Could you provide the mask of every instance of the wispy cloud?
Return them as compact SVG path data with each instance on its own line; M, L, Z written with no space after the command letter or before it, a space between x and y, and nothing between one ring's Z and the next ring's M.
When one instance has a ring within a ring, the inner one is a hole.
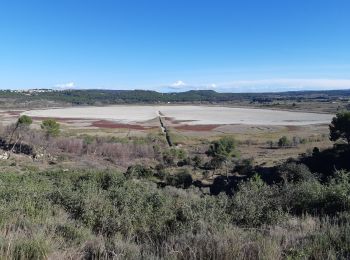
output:
M66 89L74 88L76 86L74 82L68 82L66 83L61 84L57 84L56 83L55 88Z
M181 88L187 86L187 85L184 81L180 80L179 80L175 82L170 85L171 87L176 88Z
M274 79L268 79L246 80L239 80L228 82L204 84L194 84L186 83L186 84L182 81L178 81L169 86L170 89L181 91L187 90L210 89L214 89L221 92L271 92L282 91L305 90L323 90L346 89L350 89L350 79L317 79L289 78L276 78Z
M301 88L306 87L310 87L333 88L337 88L350 87L350 79L289 79L284 78L280 79L273 79L251 80L246 80L234 81L228 84L228 86L253 86L251 85L260 86L274 86L278 85L283 86L299 87Z

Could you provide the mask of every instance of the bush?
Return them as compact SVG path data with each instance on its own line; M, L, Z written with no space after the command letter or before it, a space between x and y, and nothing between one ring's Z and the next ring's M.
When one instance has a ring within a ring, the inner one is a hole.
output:
M158 164L155 169L157 171L154 174L154 176L162 180L164 180L167 174L167 172L164 165L162 164Z
M316 231L317 232L313 232L288 249L288 254L291 259L349 259L350 255L350 237L349 235L350 231L350 227L349 223L336 224L332 219L326 218L321 220Z
M238 173L241 175L245 175L250 176L254 175L253 159L242 159L237 162L233 170L233 171Z
M318 181L314 179L310 179L293 185L288 185L284 187L285 200L284 204L295 214L301 214L308 213L322 215L326 214L329 215L335 215L340 212L350 210L350 178L348 173L340 171L336 173L336 176L330 180L328 184L323 185Z
M290 163L286 163L278 167L277 172L279 176L283 179L285 183L291 182L295 183L305 181L309 181L314 179L315 178L306 165L302 164L298 164L294 162Z
M47 120L43 120L41 124L41 129L43 129L47 135L48 136L57 136L59 134L60 130L60 124L55 121L57 120L51 119L45 119Z
M195 155L192 159L193 165L196 169L197 168L201 167L201 166L203 162L203 158L198 155Z
M316 180L312 180L289 185L285 185L283 188L283 193L280 195L283 199L283 205L286 210L290 211L294 214L298 214L299 215L307 213L315 214L317 213L321 213L323 202L324 201L325 187Z
M49 249L45 241L44 240L30 239L19 239L21 240L14 241L13 251L12 253L13 259L47 259L48 253L49 253Z
M184 169L186 170L182 170L172 175L168 175L166 178L166 181L168 185L174 186L180 188L187 188L191 186L193 181L192 177L188 170Z
M279 190L277 186L267 186L256 174L250 181L241 184L237 193L233 197L230 212L233 222L242 225L256 227L265 224L274 224L279 222L282 218L284 214L279 196Z
M278 141L278 146L281 147L287 147L291 145L291 143L289 139L285 136L282 136Z
M211 164L215 169L221 167L221 166L224 162L225 164L234 157L238 157L240 155L239 154L236 148L237 144L236 140L233 137L227 136L215 141L213 141L206 152L207 156L211 156Z
M329 257L341 259L349 257L349 174L345 172L337 172L333 178L323 185L315 179L300 178L297 182L287 182L284 186L267 185L257 176L239 185L239 189L230 197L223 194L216 196L204 195L199 189L189 186L192 181L190 171L183 169L166 179L178 187L190 187L186 190L168 186L159 189L156 184L144 178L127 178L122 174L110 171L71 171L25 172L8 172L8 166L0 175L0 258L19 259L91 258L170 259L247 259L264 258L268 259L293 258L305 258L322 259ZM314 214L307 220L296 215L306 213ZM227 185L232 180L222 177ZM163 166L157 166L157 171L165 170ZM325 213L325 218L316 217Z
M336 114L336 117L334 117L329 127L330 129L330 140L333 141L337 141L338 139L342 139L346 141L349 145L350 143L350 111L344 111Z
M82 228L77 227L72 223L64 223L66 224L61 224L57 225L55 232L57 235L61 236L65 240L67 244L71 244L80 245L86 239L89 237L87 232Z
M342 171L336 171L334 178L330 179L330 181L326 188L326 191L324 201L324 205L322 205L323 210L328 214L332 214L333 215L339 212L350 210L350 176L348 172Z
M17 122L18 125L26 125L28 126L32 124L32 118L26 115L21 115L23 116L20 116Z
M164 151L163 154L163 160L166 165L171 166L175 166L179 161L183 161L179 163L183 165L189 164L187 162L183 163L184 161L187 157L187 153L184 149L178 148L171 148L169 149Z
M141 165L136 165L134 166L129 166L125 174L126 177L129 178L149 178L153 176L154 175L153 171L149 168Z

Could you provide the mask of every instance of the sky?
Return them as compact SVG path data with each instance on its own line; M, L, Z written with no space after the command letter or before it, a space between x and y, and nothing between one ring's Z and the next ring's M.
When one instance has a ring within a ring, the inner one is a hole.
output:
M120 89L148 89L160 91L183 91L191 89L211 89L223 92L257 92L312 89L350 89L350 0L344 0L180 0L59 0L53 1L41 0L0 0L0 89L52 88L63 89L69 88Z

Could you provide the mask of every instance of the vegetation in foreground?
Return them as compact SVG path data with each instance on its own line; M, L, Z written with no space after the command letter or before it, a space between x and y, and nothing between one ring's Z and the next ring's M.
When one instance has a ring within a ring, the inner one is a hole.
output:
M204 195L196 189L192 188L186 190L169 187L161 189L146 179L130 179L117 172L99 172L89 171L65 172L61 171L37 172L26 171L22 173L1 172L0 250L2 258L15 259L77 258L90 259L139 259L143 258L192 259L280 259L284 258L345 259L350 256L350 218L349 175L345 172L339 172L329 182L322 184L307 172L299 172L299 177L289 176L284 184L268 186L257 176L242 184L232 197L226 195L214 196ZM295 174L289 169L288 175Z
M11 160L3 161L0 176L0 258L13 259L164 259L348 259L350 254L350 168L345 162L350 150L347 142L348 121L341 120L342 124L334 124L350 112L338 113L332 124L330 130L346 143L324 152L315 149L313 155L279 165L267 174L255 168L246 160L236 161L239 156L234 139L227 137L213 142L207 149L208 160L204 163L200 158L191 158L191 168L181 168L189 160L184 150L168 150L159 154L166 165L153 168L140 164L129 167L127 171L107 170L75 170L63 169L39 170L26 167L19 169L10 165ZM221 173L211 187L214 195L207 194L198 183L193 182L189 170L209 168L214 174ZM9 133L15 143L21 143L32 122L27 118L21 118ZM59 126L52 121L46 121L42 126L45 144L51 144L59 133ZM334 170L314 171L316 163L332 165ZM173 165L175 157L180 171L171 175L165 170ZM9 146L12 154L14 146ZM234 181L235 185L227 185Z

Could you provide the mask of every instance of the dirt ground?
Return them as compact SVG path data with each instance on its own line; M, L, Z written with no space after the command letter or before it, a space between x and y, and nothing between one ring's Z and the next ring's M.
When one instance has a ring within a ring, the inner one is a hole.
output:
M177 120L173 117L161 116L165 125L171 134L172 141L176 144L182 146L191 150L201 145L207 145L211 141L225 135L232 135L239 141L239 149L243 158L254 158L255 165L272 165L279 161L288 159L290 157L295 157L302 153L310 152L316 146L322 149L331 146L331 142L328 139L328 123L299 125L297 124L280 125L244 124L193 124L187 120ZM142 123L130 122L123 122L98 118L92 118L59 116L54 118L61 124L62 131L71 135L89 134L98 135L111 135L122 138L132 136L146 136L151 133L160 133L161 130L157 116L153 118L147 117ZM278 148L275 146L271 148L268 142L272 142L276 144L281 136L287 136L291 141L294 137L306 141L290 148ZM4 127L9 124L15 122L20 115L26 111L20 110L11 110L9 111L0 111L0 117ZM33 128L40 128L40 122L50 116L33 116ZM332 118L329 114L327 117ZM138 113L138 117L142 116Z

